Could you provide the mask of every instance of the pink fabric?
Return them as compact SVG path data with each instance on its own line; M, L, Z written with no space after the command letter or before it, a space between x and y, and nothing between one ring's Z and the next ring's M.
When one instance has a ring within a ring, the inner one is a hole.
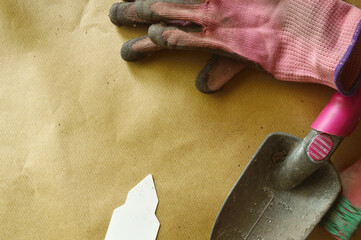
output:
M350 202L353 206L359 209L361 209L361 186L360 188L361 180L361 160L359 160L359 161L349 167L343 171L342 171L340 175L343 188L342 193Z
M149 7L153 12L168 19L184 20L193 22L203 26L203 32L186 32L176 29L163 32L163 38L170 43L175 45L217 49L221 49L231 53L235 53L259 64L267 71L280 80L320 83L335 88L334 78L336 68L346 53L353 39L357 25L361 20L361 10L341 0L268 0L246 1L224 0L207 0L200 4L182 4L162 2L155 2ZM355 69L358 74L360 69Z
M123 16L128 19L135 22L144 23L151 23L150 21L139 18L135 12L134 11L134 4L130 4L129 6L124 9Z
M146 53L155 52L161 50L162 48L158 46L151 41L149 37L142 39L136 42L132 45L132 49L137 52L142 53Z

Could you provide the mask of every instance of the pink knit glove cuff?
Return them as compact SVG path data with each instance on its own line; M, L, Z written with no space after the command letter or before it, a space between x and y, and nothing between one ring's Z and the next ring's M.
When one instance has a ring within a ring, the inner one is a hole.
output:
M361 76L360 72L361 66L361 42L360 38L361 28L361 20L357 26L351 41L351 43L342 59L338 64L335 70L334 81L336 86L340 93L344 95L354 95L359 86L361 82ZM344 64L348 61L348 65Z
M283 16L281 48L280 58L274 74L276 78L294 81L306 81L320 83L337 89L344 95L353 95L356 91L360 83L361 58L361 40L360 42L361 10L349 4L339 0L330 0L326 1L314 0L301 1L297 0L291 0L287 7Z

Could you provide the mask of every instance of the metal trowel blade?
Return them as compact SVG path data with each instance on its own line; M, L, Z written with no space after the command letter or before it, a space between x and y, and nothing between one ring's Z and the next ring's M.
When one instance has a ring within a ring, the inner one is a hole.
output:
M210 239L213 240L273 240L277 239L284 240L297 240L306 239L313 229L318 223L330 207L337 197L341 189L340 181L336 170L330 161L313 173L300 185L290 190L283 190L279 188L273 179L276 167L280 162L284 161L285 157L302 139L294 136L282 133L273 133L266 138L251 160L228 196L220 211L213 228Z

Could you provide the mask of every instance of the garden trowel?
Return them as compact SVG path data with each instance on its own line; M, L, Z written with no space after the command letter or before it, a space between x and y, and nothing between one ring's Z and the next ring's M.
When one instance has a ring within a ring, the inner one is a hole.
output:
M210 240L234 240L238 239L257 240L297 240L306 239L311 232L335 201L341 189L338 173L329 159L344 138L350 135L359 121L361 110L361 91L354 96L346 97L338 93L334 94L330 101L320 114L312 125L309 134L303 139L284 133L272 133L264 141L251 160L228 196L220 211L212 230Z

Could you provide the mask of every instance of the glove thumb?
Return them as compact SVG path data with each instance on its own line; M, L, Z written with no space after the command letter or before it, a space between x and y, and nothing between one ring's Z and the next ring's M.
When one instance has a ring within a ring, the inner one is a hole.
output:
M204 93L210 94L215 92L219 90L232 78L246 67L242 62L226 57L217 55L213 55L205 66L198 75L196 79L196 86L198 90Z

